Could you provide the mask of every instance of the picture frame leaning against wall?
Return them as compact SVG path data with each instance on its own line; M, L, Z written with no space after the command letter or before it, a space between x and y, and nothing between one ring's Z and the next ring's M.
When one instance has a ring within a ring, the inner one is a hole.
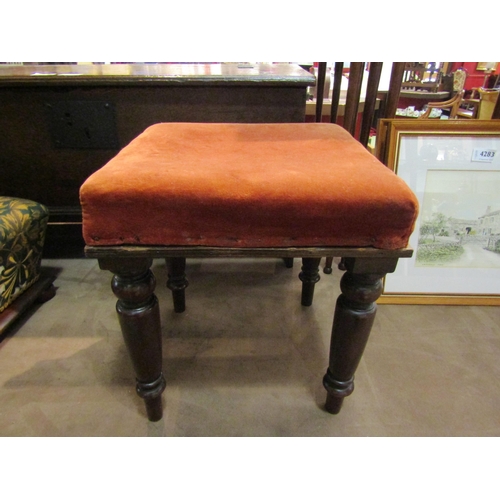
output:
M407 183L417 196L421 209L409 244L415 249L413 257L399 263L396 272L386 277L380 303L480 305L500 305L500 120L381 120L377 142L377 154L382 161Z

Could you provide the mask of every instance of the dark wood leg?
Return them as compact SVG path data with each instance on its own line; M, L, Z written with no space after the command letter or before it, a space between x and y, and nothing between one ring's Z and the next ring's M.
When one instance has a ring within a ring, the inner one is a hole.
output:
M332 272L333 257L327 257L325 263L325 265L323 271L326 274L331 274Z
M285 258L283 259L286 267L289 268L293 268L293 263L294 259L292 258Z
M170 258L166 259L168 274L167 286L172 292L174 307L174 312L180 313L185 311L185 289L189 284L185 273L186 259L181 257L179 258Z
M308 306L312 305L315 285L320 279L319 272L319 268L320 258L303 258L302 261L303 264L301 273L299 274L299 278L302 282L302 289L301 304L304 306Z
M154 293L155 285L155 279L150 269L152 259L138 258L108 259L103 258L98 260L101 268L111 271L114 275L112 282L112 290L118 299L116 307L123 336L133 363L137 383L136 387L138 395L144 399L148 417L150 421L159 421L162 417L162 408L161 395L165 387L165 380L162 373L162 353L160 320L158 300Z
M329 367L323 380L323 384L327 392L326 408L328 412L335 414L339 413L344 398L352 393L354 389L354 375L363 354L374 320L377 306L375 302L382 292L382 279L387 272L393 272L397 263L397 259L361 259L347 258L343 260L347 271L341 279L341 289L342 293L337 300L333 324L330 350Z

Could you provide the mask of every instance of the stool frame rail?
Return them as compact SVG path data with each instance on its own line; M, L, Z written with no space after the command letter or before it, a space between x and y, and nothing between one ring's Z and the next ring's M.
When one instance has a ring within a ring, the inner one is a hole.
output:
M162 370L162 344L159 305L155 292L156 280L150 268L154 259L165 258L168 268L167 286L172 292L175 312L185 311L185 290L188 284L185 273L185 258L192 258L302 258L302 270L299 276L302 282L301 304L308 307L312 304L315 284L319 279L319 264L322 257L341 257L343 274L340 285L341 291L336 303L333 321L328 367L323 382L327 395L325 409L332 414L339 414L344 398L354 391L354 375L363 354L376 314L376 301L383 291L383 278L388 273L394 272L399 258L409 258L414 253L412 249L385 250L368 247L357 248L349 247L234 248L222 247L170 246L85 246L86 257L98 259L100 268L113 273L111 288L118 300L116 306L121 330L136 374L136 388L138 395L144 399L149 421L161 420L163 413L161 395L166 385Z

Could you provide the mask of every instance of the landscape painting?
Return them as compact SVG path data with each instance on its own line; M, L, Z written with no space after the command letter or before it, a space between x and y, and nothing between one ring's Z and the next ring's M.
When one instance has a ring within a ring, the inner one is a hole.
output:
M416 254L415 266L482 268L500 268L500 171L469 171L427 170L424 196L421 211L418 243Z

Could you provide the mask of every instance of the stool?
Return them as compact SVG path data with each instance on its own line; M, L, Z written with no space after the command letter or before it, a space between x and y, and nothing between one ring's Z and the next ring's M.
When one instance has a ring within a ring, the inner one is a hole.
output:
M412 256L412 249L407 247L416 219L418 208L417 199L406 184L373 156L347 132L337 125L320 123L268 124L162 123L149 127L107 164L88 178L80 189L86 256L99 259L100 268L113 272L112 289L118 299L117 310L122 332L135 369L138 393L145 401L149 420L159 420L162 415L161 394L166 385L162 372L161 335L158 301L154 293L155 279L150 269L153 258L165 258L169 265L168 287L173 291L175 311L182 312L185 306L185 259L211 257L253 257L302 258L302 305L311 306L320 258L328 256L341 257L345 268L334 317L329 365L323 383L327 393L326 409L332 413L339 413L344 398L352 393L354 374L369 336L385 274L394 271L399 258Z
M0 334L22 313L35 301L44 302L53 297L56 291L53 285L54 277L41 273L41 261L49 213L47 207L39 203L29 200L10 197L0 196Z

